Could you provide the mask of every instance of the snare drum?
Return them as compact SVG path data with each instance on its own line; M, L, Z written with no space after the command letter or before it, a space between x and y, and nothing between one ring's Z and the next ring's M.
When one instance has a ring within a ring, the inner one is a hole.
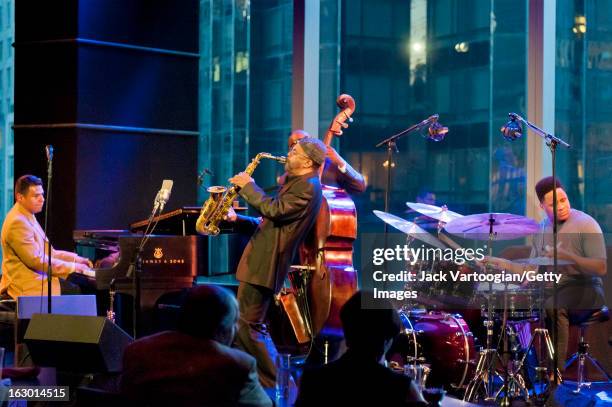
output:
M476 354L473 335L466 323L460 315L436 311L428 312L421 310L401 310L399 314L403 327L401 334L396 340L387 354L387 360L396 362L401 365L411 362L425 362L431 366L431 373L427 383L434 386L444 386L449 384L454 388L464 388L474 372L474 361Z
M541 297L538 290L524 289L517 288L505 291L498 291L493 294L484 295L485 299L481 304L481 315L485 318L489 317L487 308L489 297L494 309L493 314L493 319L502 320L504 309L507 309L507 316L508 320L520 321L527 320L537 320L540 316Z

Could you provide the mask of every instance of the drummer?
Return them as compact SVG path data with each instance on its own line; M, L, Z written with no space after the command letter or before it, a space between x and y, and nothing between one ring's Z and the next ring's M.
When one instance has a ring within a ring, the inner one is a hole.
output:
M586 315L602 307L605 302L602 279L606 274L606 249L601 227L592 217L581 211L571 208L570 201L561 182L556 180L558 225L557 258L567 264L557 269L563 274L557 288L557 336L558 368L562 372L566 358L570 315L575 316ZM540 224L541 232L534 238L530 258L545 256L552 259L553 253L552 233L553 211L553 177L547 177L540 180L535 187L540 207L547 215ZM488 263L503 269L518 273L528 270L536 270L537 266L518 263L490 256ZM545 303L549 320L554 316L552 296Z

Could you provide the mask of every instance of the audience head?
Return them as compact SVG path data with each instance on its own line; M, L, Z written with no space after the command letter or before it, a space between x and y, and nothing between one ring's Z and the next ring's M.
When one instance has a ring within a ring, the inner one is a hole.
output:
M436 194L432 191L427 188L421 188L418 192L416 198L416 202L418 203L422 203L432 205L436 205Z
M198 337L215 340L226 345L230 345L233 341L236 331L236 326L239 314L237 301L233 294L221 287L212 285L203 285L191 289L188 293L182 308L178 324L178 330L185 333Z
M388 349L391 344L393 339L400 333L401 323L397 312L389 301L383 300L376 300L385 302L376 304L384 308L370 309L362 307L362 295L372 295L368 292L358 291L345 303L340 312L340 316L345 336L347 347L351 350L380 359Z

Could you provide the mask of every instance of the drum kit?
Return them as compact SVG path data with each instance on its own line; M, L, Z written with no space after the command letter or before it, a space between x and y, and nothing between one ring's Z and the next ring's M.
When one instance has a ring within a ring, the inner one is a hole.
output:
M531 324L542 326L543 316L543 288L525 288L505 282L499 284L483 283L460 284L455 281L436 281L424 283L417 281L409 283L411 289L418 290L418 299L400 304L399 316L404 329L387 354L387 359L391 366L401 370L414 369L419 365L426 366L422 383L444 388L457 394L463 393L463 401L473 402L482 401L506 405L517 398L527 402L543 402L548 396L547 390L550 386L547 364L552 363L554 350L547 330L543 327L532 329ZM506 213L486 213L464 216L447 208L421 203L406 202L408 207L422 216L428 225L437 220L437 235L428 232L417 224L385 212L374 211L375 215L388 224L405 234L408 244L416 242L439 249L462 248L448 234L485 243L491 257L494 241L519 239L540 232L540 226L532 218ZM461 265L442 261L423 261L407 265L412 273L432 273L451 268L468 273L486 273L494 270L485 257L484 261ZM528 266L551 266L553 260L544 256L513 261ZM471 331L469 325L483 325L480 338ZM460 307L468 322L458 311ZM476 351L480 339L481 351Z

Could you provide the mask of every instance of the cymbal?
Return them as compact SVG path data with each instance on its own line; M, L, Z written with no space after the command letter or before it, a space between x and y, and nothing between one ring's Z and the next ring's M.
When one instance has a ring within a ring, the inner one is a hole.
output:
M470 215L455 219L445 225L445 230L451 234L460 235L468 239L485 240L489 240L490 223L490 219L493 219L493 231L496 240L510 240L515 239L536 233L541 229L535 220L524 216L505 213L482 213L478 214Z
M430 245L444 250L446 247L442 242L414 223L405 220L399 217L382 211L374 210L373 213L383 221L406 234Z
M543 266L554 266L553 258L543 256L541 257L526 258L514 260L512 261L523 264ZM576 264L573 262L568 260L562 259L557 259L557 265L563 265Z
M438 207L438 206L421 203L406 202L407 206L415 211L419 212L421 214L445 223L447 223L455 219L463 217L463 215L449 210L446 206Z

